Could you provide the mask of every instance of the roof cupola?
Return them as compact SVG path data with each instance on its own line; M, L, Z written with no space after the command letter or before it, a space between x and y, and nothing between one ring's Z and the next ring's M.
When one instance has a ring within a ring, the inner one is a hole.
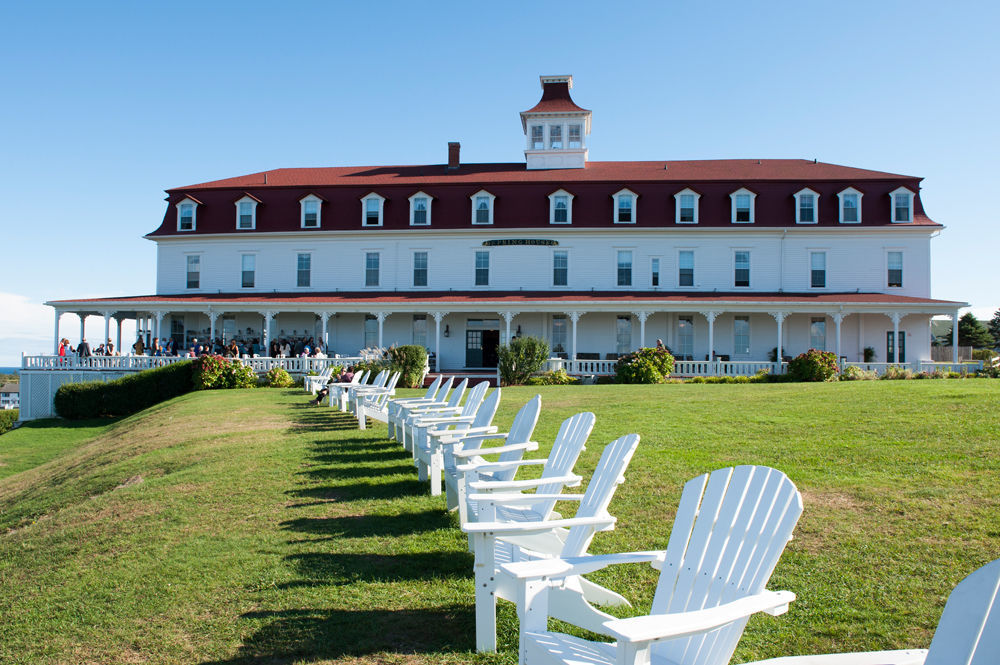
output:
M580 107L573 102L569 92L573 84L572 76L568 75L539 76L543 92L541 100L533 107L521 113L522 128L526 136L525 155L528 169L552 169L585 168L587 159L586 137L591 131L591 111Z

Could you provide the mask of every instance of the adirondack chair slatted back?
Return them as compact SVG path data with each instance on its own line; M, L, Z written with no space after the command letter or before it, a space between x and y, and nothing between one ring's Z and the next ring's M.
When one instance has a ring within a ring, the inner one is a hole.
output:
M1000 558L975 571L958 584L949 597L931 643L924 665L995 665L1000 662Z
M359 385L363 385L365 384L370 373L370 370L366 370L359 375L355 374L356 381L352 380L352 383Z
M390 373L389 370L383 370L379 372L379 373L371 383L372 386L377 387L384 387L388 378Z
M525 443L530 441L539 418L541 405L541 395L536 395L520 409L513 419L505 444L510 445ZM497 457L499 462L517 461L523 457L524 450L515 450L502 453ZM517 468L513 468L496 473L491 476L493 480L511 480L515 474Z
M652 615L710 608L763 591L802 511L801 497L793 483L781 472L767 467L741 466L721 469L689 481L684 488L672 530L652 607ZM654 653L665 660L686 665L706 665L729 662L747 622L743 618L708 634L676 639L653 645Z
M497 388L494 392L481 401L480 405L471 424L471 428L486 427L490 426L498 408L501 396L501 389Z
M457 407L460 403L466 391L468 379L463 379L459 384L452 392L446 404L447 407Z
M442 383L443 379L442 375L438 375L432 382L426 391L422 399L430 400L435 399L436 395Z
M590 412L582 412L565 419L561 425L540 478L559 478L571 473L580 455L585 449L585 444L596 422L596 415ZM539 494L560 494L565 484L561 480L540 485L535 492ZM556 501L547 500L533 507L533 511L538 513L541 519L546 519L556 505Z
M640 439L639 434L628 434L607 445L604 450L592 476L575 516L584 517L606 515L611 501L619 484L624 481L624 473L634 454ZM570 528L560 556L565 557L572 557L585 555L598 528L591 526L575 526Z
M466 417L473 416L477 413L489 387L489 384L486 380L476 385L470 390L461 412L461 416Z

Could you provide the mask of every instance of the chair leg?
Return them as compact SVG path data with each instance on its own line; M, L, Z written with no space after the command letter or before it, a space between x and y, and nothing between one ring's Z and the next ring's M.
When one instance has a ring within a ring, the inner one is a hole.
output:
M474 535L476 557L474 566L476 615L476 648L478 652L496 652L496 621L495 576L495 561L492 536L488 534L478 533Z
M440 451L431 452L430 461L429 479L430 483L430 492L432 496L439 496L442 492L442 481L443 459L442 455Z

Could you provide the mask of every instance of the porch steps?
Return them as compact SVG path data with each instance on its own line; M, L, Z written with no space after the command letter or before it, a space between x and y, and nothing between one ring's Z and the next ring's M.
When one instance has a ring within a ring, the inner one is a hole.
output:
M496 371L490 372L485 370L473 371L448 371L437 373L429 373L425 376L423 387L428 387L439 375L445 378L453 378L455 385L463 379L468 378L470 387L484 380L489 381L489 386L496 387L498 384Z

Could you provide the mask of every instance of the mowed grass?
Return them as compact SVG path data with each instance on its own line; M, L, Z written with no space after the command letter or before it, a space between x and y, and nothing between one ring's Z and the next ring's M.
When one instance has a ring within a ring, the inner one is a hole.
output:
M474 655L472 560L454 517L418 483L407 454L385 439L383 425L360 433L351 418L308 405L299 391L255 390L189 394L111 425L75 429L51 424L0 436L0 461L17 470L0 481L0 663L516 663L516 620L511 604L500 603L500 654ZM665 548L682 484L699 473L734 464L767 464L785 471L803 492L805 512L771 582L799 594L788 615L752 619L733 662L788 654L927 646L947 594L960 579L1000 553L1000 381L968 380L825 384L616 386L505 388L496 424L506 426L523 403L540 391L544 405L535 437L546 451L562 419L584 409L597 413L597 425L577 468L589 477L604 445L623 433L638 432L643 440L611 508L619 527L595 537L592 553ZM594 577L635 600L635 612L647 610L655 587L655 570L639 566L602 571ZM48 451L33 458L26 434Z

